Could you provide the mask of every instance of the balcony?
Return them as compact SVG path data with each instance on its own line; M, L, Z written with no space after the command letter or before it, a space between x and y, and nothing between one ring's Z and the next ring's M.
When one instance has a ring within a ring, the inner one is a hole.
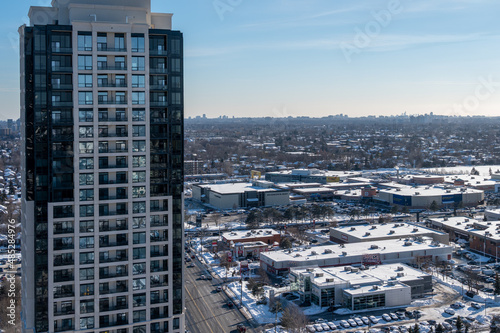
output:
M74 309L62 309L58 311L56 311L54 312L54 316L61 316L68 315L72 315L76 312L75 311Z
M63 107L71 107L73 106L73 102L71 101L52 101L52 106ZM90 104L92 104L91 102Z
M126 117L117 117L115 118L99 118L98 122L124 122L128 121L128 118Z
M70 47L63 47L53 46L51 49L52 53L60 53L71 54L72 52L72 48Z
M120 87L125 88L127 87L127 83L125 82L117 82L119 83L113 82L103 82L99 83L98 81L98 87Z
M166 101L151 101L150 104L151 107L164 107L168 106L168 102Z
M102 273L99 274L99 278L102 279L112 278L123 277L128 275L128 271L123 271L125 272L108 273L104 274L105 273L100 274Z
M166 50L162 49L150 49L149 51L149 55L152 56L167 56L168 54L168 52Z
M123 99L117 99L119 100L111 99L99 99L98 102L99 105L109 105L113 104L120 105L126 105L127 103L127 101Z
M55 292L54 294L54 298L61 298L70 297L74 297L74 291L62 291L58 292Z
M154 267L153 267L150 269L151 273L156 272L163 272L168 270L168 268ZM151 283L151 286L153 286L153 283Z
M52 72L71 72L73 71L73 67L57 66L51 66Z
M112 71L121 70L126 71L127 69L126 65L125 64L121 65L109 65L105 64L99 65L98 63L97 69L100 70L114 70Z
M103 185L118 184L127 184L128 182L128 180L127 179L119 180L108 180L100 179L99 181L99 185Z
M112 242L102 243L99 245L101 249L102 248L111 247L126 246L128 245L128 241L122 241L118 242Z
M73 89L73 85L71 84L52 84L52 89L55 90L71 90Z
M97 50L100 52L125 52L128 50L125 48L113 48L109 47L105 44L98 44Z
M159 90L164 91L168 89L167 85L150 85L150 90Z
M67 259L55 258L54 261L54 266L59 266L74 265L74 259Z
M65 274L63 275L54 277L54 281L55 283L60 282L66 282L73 281L74 279L74 275L72 274Z
M103 138L106 137L128 137L128 132L122 132L112 133L102 132L104 133L99 133L99 137Z
M151 281L150 286L152 287L150 288L157 287L168 286L168 282L165 278L165 281ZM158 303L163 302L168 302L168 300L159 300Z
M150 255L152 257L157 257L168 256L168 252L166 251L154 251L156 252L151 252Z
M123 215L127 215L128 213L128 211L126 210L118 210L120 211L103 212L98 215L101 216L108 216Z
M54 329L56 333L57 332L72 331L74 330L74 325L64 325L66 326L57 327Z
M110 258L101 258L99 259L99 263L110 263L126 261L128 260L128 256L116 256L118 257ZM126 274L127 273L123 274L126 275ZM101 278L101 275L100 276Z
M74 245L73 243L69 244L60 244L62 243L57 244L55 243L53 247L53 250L56 251L68 250L72 250L74 249Z
M100 232L117 231L121 231L129 229L127 228L129 227L125 224L123 225L117 225L113 226L105 225L100 226L99 230Z
M128 168L128 164L120 164L112 165L109 164L105 165L99 165L99 169L113 169Z
M100 290L100 294L102 295L109 294L121 293L128 292L128 287L126 286L122 286L124 287L120 287L104 289Z
M126 304L122 304L124 305L108 306L99 306L99 310L100 312L104 312L120 310L128 309L128 305Z
M150 68L150 74L166 74L168 72L167 68Z
M122 195L118 196L100 196L99 199L100 201L117 200L128 199L128 196L126 195Z
M118 153L128 153L128 148L122 149L109 149L99 148L99 153L101 154Z
M74 228L54 228L54 234L67 234L74 233Z

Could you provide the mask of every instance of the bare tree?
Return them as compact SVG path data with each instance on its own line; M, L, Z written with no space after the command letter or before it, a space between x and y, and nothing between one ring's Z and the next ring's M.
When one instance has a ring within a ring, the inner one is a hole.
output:
M298 306L292 303L289 303L282 313L281 321L281 325L285 328L292 333L300 333L305 326L308 322L308 318Z

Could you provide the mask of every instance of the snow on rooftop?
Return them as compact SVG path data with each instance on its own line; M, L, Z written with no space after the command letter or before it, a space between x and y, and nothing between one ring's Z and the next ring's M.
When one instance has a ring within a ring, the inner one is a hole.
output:
M228 241L244 239L251 239L265 237L270 237L281 234L273 229L255 229L253 230L242 230L236 231L236 230L229 232L223 233L222 237L226 239Z
M331 229L331 230L347 234L355 238L359 238L360 240L375 239L390 235L394 237L398 236L405 237L413 237L434 234L444 235L445 233L427 228L406 223L390 223L386 224L368 225L370 224L351 226L343 226Z

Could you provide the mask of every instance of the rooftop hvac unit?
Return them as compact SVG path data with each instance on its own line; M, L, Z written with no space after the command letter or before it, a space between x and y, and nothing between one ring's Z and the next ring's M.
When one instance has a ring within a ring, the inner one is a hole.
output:
M295 254L295 257L301 257L301 255L302 254L299 253Z
M404 273L402 272L398 272L397 275L399 277L403 277L404 275Z
M411 246L412 244L412 242L408 241L404 243L404 246Z
M373 243L370 247L370 249L378 249L378 245L374 244Z
M351 287L354 289L358 289L362 287L359 285L355 285Z
M415 195L420 195L420 192L415 192Z
M491 225L491 222L487 222L487 225Z
M371 229L375 229L378 227L375 225L373 225L372 224Z
M325 249L324 252L326 254L330 254L334 252L330 249Z
M351 267L347 266L345 266L344 269L344 271L351 271Z
M324 273L317 273L316 272L315 277L323 277Z
M457 225L461 225L461 222L457 222L456 226Z
M334 278L326 278L326 282L334 282Z
M401 191L401 188L397 188L396 191Z
M351 226L350 231L354 231L357 229L354 227L352 227Z
M369 232L367 232L366 231L365 236L369 236L372 234Z
M342 254L343 256L347 256L347 252L343 251Z
M316 255L319 254L315 251L311 251L311 255Z
M396 280L397 278L397 276L391 276L390 280L391 279L392 280Z
M373 290L378 290L378 285L373 285Z
M413 232L417 232L420 230L417 228L415 228L414 227Z
M403 271L404 269L404 267L402 266L398 266L397 269L397 271Z
M353 267L351 268L351 272L359 272L359 268Z
M388 281L387 284L389 286L394 286L397 284L393 281Z
M389 234L393 234L396 232L393 230L391 230L390 229Z
M247 236L251 236L252 234L253 233L249 232L245 235Z
M446 189L446 193L451 193L451 190L448 189L447 191Z
M444 217L443 221L444 219L444 221L448 221L448 217Z
M307 267L306 272L314 272L314 268L308 268Z

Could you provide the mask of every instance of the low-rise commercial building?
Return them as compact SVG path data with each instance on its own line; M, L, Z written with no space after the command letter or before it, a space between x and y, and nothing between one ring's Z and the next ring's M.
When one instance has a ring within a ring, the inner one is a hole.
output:
M475 206L484 203L484 191L467 188L459 188L431 187L391 186L385 184L387 188L380 188L378 193L374 198L374 200L383 202L389 205L405 206L411 208L429 208L434 201L438 207L445 206L453 207L457 205L470 206Z
M255 242L235 243L231 248L232 253L233 257L240 258L259 258L260 253L269 251L269 245L261 241L257 241Z
M427 237L432 238L434 241L445 244L449 244L449 235L446 233L408 223L386 223L382 224L368 224L352 226L343 226L332 228L330 230L330 240L337 243L349 243L362 242L379 241L393 239Z
M419 297L432 291L432 276L403 264L399 263L375 266L359 267L346 266L342 267L318 268L300 268L292 269L289 276L291 282L292 289L297 291L303 302L309 301L319 306L324 307L332 305L345 307L353 311L364 310L375 310L386 307L403 306L410 304L412 298Z
M293 268L315 266L324 267L354 265L356 264L369 265L375 265L395 263L421 264L427 262L445 261L451 259L452 247L448 245L441 244L425 238L413 241L402 239L392 239L381 241L352 243L312 247L305 249L271 251L260 255L260 264L263 269L272 274L281 275L286 275Z
M192 189L192 198L210 205L218 209L230 209L255 207L286 205L290 202L289 196L290 194L289 190L282 189L274 187L273 183L265 181L257 181L253 183L210 184L193 184Z
M280 233L272 229L254 229L252 230L236 230L228 232L222 234L222 241L229 246L233 245L231 244L241 243L258 242L262 242L268 245L273 245L276 241L279 245L281 238Z
M350 177L357 177L361 176L361 172L343 171L329 171L314 169L295 169L293 170L279 171L266 173L265 178L268 182L269 181L276 183L298 182L327 184L330 183L337 183L345 180Z

